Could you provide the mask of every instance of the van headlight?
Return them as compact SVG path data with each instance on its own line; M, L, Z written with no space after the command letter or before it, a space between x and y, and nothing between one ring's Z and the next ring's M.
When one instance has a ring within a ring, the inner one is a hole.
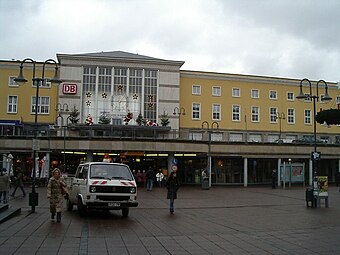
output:
M136 188L135 187L131 187L133 188L130 188L130 193L135 193L136 192Z
M93 193L97 192L96 191L96 187L95 186L91 186L90 188L90 192Z

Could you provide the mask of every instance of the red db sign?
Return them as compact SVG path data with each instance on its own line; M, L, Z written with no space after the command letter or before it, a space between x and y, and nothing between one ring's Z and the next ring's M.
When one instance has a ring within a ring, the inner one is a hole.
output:
M77 92L77 84L70 84L64 83L63 86L63 94L76 94Z

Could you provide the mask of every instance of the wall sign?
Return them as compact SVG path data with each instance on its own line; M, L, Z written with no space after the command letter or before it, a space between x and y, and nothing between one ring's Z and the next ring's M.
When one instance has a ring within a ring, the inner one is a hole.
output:
M63 94L77 94L77 84L64 83L63 86L63 91L62 89Z

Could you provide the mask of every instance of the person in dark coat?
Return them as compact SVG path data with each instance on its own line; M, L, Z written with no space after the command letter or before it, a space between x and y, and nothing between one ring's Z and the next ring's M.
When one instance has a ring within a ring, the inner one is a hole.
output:
M272 172L272 177L271 175L272 179L272 189L275 189L276 187L276 177L277 179L276 169L273 169Z
M147 187L147 191L152 191L153 187L153 185L155 174L152 168L150 166L148 170L146 173Z
M11 196L14 197L17 189L19 187L21 190L24 198L26 195L26 193L24 187L24 175L20 168L17 168L16 171L16 175L14 179L14 183L15 187L13 192L12 192Z
M173 214L174 212L174 200L177 199L177 192L179 188L180 184L179 179L177 175L177 171L173 171L167 179L166 181L167 195L167 199L170 199L170 213Z

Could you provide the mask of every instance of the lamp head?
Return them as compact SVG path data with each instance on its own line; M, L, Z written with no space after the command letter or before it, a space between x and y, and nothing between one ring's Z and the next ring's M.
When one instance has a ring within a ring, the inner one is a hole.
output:
M58 72L58 67L55 67L55 73L54 77L50 80L51 83L55 85L60 85L58 84L62 83L62 81L63 80L59 79Z
M18 77L13 80L16 82L20 87L20 85L24 85L27 81L23 75L23 66L20 66L20 69Z

